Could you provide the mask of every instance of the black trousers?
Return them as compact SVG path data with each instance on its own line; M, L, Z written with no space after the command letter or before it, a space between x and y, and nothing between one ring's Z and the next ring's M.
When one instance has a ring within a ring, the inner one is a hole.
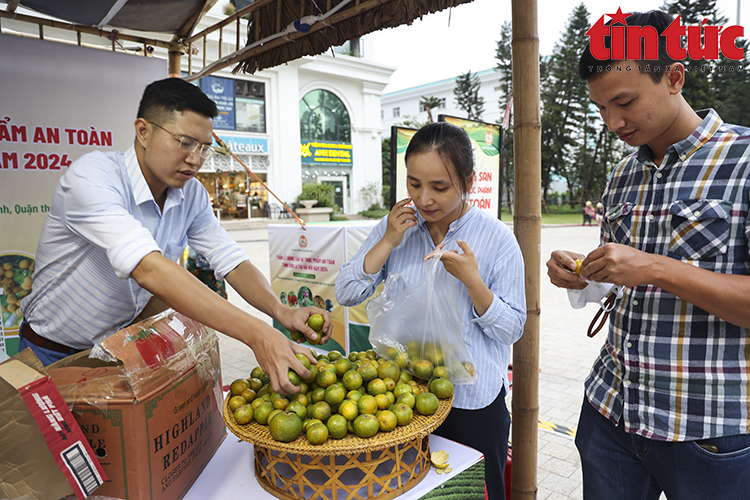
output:
M489 500L505 500L504 474L507 458L508 439L511 420L505 402L506 392L504 388L492 404L482 409L472 410L453 408L444 422L433 433L476 449L484 454L485 464L485 480Z

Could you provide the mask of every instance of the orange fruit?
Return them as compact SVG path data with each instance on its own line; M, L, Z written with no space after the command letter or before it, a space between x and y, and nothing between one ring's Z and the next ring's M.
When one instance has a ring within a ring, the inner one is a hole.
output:
M348 371L352 369L352 363L349 359L344 357L340 357L333 362L333 365L336 367L338 376L341 377Z
M396 415L398 424L399 426L403 426L408 425L411 421L413 417L413 412L411 408L407 405L403 403L396 403L391 411Z
M344 373L342 377L342 381L346 389L351 390L358 389L363 383L363 379L361 374L355 370L351 369Z
M374 396L375 400L376 400L377 406L380 410L385 410L391 403L391 402L389 398L386 394L378 394Z
M334 366L334 371L327 370L325 369L319 372L316 378L316 384L320 387L325 388L337 382L337 375Z
M389 378L395 380L399 378L401 369L399 367L395 362L391 361L386 361L378 366L378 377L382 379Z
M347 393L346 398L351 400L355 402L358 402L360 398L361 398L363 394L360 391L355 389L356 390L351 390Z
M433 371L433 375L434 377L443 378L448 378L449 376L449 372L446 366L436 366Z
M371 395L375 396L376 395L383 394L388 391L386 385L383 380L379 378L375 378L368 382L367 388L367 392Z
M349 421L354 420L358 416L359 412L358 406L357 402L349 400L345 400L340 404L338 409L338 413Z
M432 374L434 368L433 363L426 359L423 359L413 365L414 375L421 379L425 380L429 380Z
M234 417L236 421L239 425L244 425L248 423L253 420L254 410L249 404L245 404L240 407L234 411Z
M378 373L377 370L377 366L371 362L363 363L356 371L362 376L363 382L368 382L373 379L377 377Z
M439 401L436 395L429 392L419 394L416 396L416 406L417 412L423 415L430 415L434 414L437 410L439 405Z
M375 414L378 408L378 404L376 398L370 395L363 395L357 403L359 412L361 414Z
M290 412L281 412L272 418L269 424L269 431L274 439L281 442L290 442L295 440L302 432L302 421L296 413Z
M256 392L257 393L262 388L263 384L259 378L251 378L249 379L248 380L249 384L249 388Z
M407 405L411 408L413 409L416 403L416 399L414 395L411 393L404 393L399 396L396 401L398 403L403 403Z
M300 362L309 370L312 366L312 364L308 357L302 353L295 353L295 355Z
M228 403L229 410L233 413L239 408L244 405L248 403L244 397L238 395L231 398Z
M258 423L262 425L266 425L271 412L275 409L273 405L269 402L265 401L256 408L254 412L254 420Z
M322 315L318 314L312 314L308 319L306 323L312 329L317 332L321 331L325 321ZM320 338L320 335L317 337Z
M396 415L392 412L388 410L384 410L378 413L377 418L379 422L379 430L382 432L389 432L396 428L398 421Z
M316 423L309 426L306 430L306 436L309 442L313 445L319 445L324 443L328 439L329 435L329 429L325 424L321 423Z
M330 405L324 401L320 401L312 406L312 418L318 419L324 422L330 417L332 413Z
M337 382L331 385L326 388L325 396L325 400L328 404L332 406L337 405L343 401L346 395L346 390L343 384Z
M447 399L451 397L454 393L454 388L453 384L449 379L445 378L436 378L430 385L430 392L436 395L438 399Z
M256 391L250 388L249 388L245 390L239 395L242 397L248 402L246 403L251 403L256 397L257 396Z
M366 438L374 436L380 430L380 423L377 417L372 414L361 414L351 423L355 434L361 438Z
M293 401L286 407L286 411L296 413L303 421L306 417L307 410L305 405L298 401Z
M406 393L412 394L414 392L413 391L412 387L405 383L398 383L392 391L394 395L397 398L403 394Z
M317 387L311 392L310 399L311 403L315 404L315 403L326 400L325 399L325 391L326 389L322 387Z
M237 379L232 382L230 386L230 393L234 396L240 395L244 390L250 388L250 385L247 379Z
M326 424L329 432L329 436L334 439L340 439L346 436L348 432L347 425L348 420L343 416L338 414L336 415L332 415L328 420Z

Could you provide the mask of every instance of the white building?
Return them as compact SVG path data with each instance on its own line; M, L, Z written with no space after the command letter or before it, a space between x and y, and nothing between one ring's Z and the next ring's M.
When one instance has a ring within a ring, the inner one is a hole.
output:
M460 117L466 117L466 112L458 108L454 94L455 78L450 78L385 94L381 98L381 116L382 124L388 134L391 126L401 124L408 119L413 119L420 123L428 122L428 113L420 104L421 97L436 97L443 100L443 106L431 110L435 121L438 114ZM501 71L494 69L488 69L474 73L479 76L480 84L479 94L484 100L484 112L481 117L481 121L492 123L501 123L503 114L499 108L500 97L504 97L503 88L500 81Z

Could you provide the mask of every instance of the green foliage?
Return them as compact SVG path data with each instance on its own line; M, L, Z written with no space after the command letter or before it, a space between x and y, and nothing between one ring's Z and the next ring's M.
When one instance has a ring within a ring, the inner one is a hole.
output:
M499 99L498 105L500 110L501 124L509 101L512 97L513 90L512 83L512 24L506 20L501 27L500 39L497 43L496 52L497 68L500 72L500 85L503 90L503 94ZM514 144L513 121L512 104L510 108L511 114L508 128L503 130L501 157L501 172L503 184L503 189L507 192L512 191L514 184ZM507 195L503 197L508 205L508 210L512 215L511 196Z
M297 204L302 200L319 200L315 207L327 207L334 208L334 215L342 209L335 204L334 190L334 186L326 183L303 183L301 192L296 199Z
M369 219L381 219L389 214L389 210L385 208L375 206L371 206L368 210L361 211L359 214Z
M381 153L382 175L382 185L385 190L386 186L390 187L391 175L391 137L386 137L381 142Z
M454 89L454 94L456 101L458 107L467 113L467 119L480 120L484 110L484 98L479 96L479 89L481 85L478 75L474 74L474 76L469 69L467 73L459 75L456 79L456 85Z
M607 144L606 130L605 136L600 138L601 144L596 144L601 121L590 105L586 84L578 76L578 61L588 39L585 35L590 26L588 11L584 4L579 4L570 16L561 40L555 45L552 55L547 62L541 95L542 105L542 186L545 199L554 175L566 179L569 192L576 192L583 182L590 183L589 189L596 191L601 180L606 178L608 164L601 160L608 158L603 150L596 149Z
M382 186L382 206L386 208L390 206L390 195L391 189L390 185L386 186Z
M443 102L440 98L432 96L420 96L420 104L425 108L428 115L428 123L434 123L434 118L432 114L432 109L437 108L441 106Z
M682 92L683 96L694 110L716 107L716 96L712 83L711 73L707 71L701 71L701 67L707 64L705 60L694 60L688 57L683 62L686 69L686 77ZM722 25L726 23L727 19L719 16L715 0L677 0L670 3L665 4L665 10L672 16L679 14L683 25L700 25L703 19L707 19L709 25Z
M750 76L747 71L749 63L746 56L742 61L730 60L721 53L719 61L694 60L687 58L683 62L686 68L685 81L682 91L683 96L693 109L697 110L714 107L725 122L750 127ZM675 0L665 4L664 9L673 16L679 14L683 25L699 25L707 18L707 25L720 26L728 24L728 19L720 15L716 0ZM743 49L747 49L749 43L743 39L736 41Z

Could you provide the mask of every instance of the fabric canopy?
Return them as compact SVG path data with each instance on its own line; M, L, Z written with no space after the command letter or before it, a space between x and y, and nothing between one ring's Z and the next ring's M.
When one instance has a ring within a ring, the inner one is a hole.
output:
M111 27L143 31L174 34L179 37L189 35L202 16L217 0L48 0L19 0L16 5L69 22L91 27Z

